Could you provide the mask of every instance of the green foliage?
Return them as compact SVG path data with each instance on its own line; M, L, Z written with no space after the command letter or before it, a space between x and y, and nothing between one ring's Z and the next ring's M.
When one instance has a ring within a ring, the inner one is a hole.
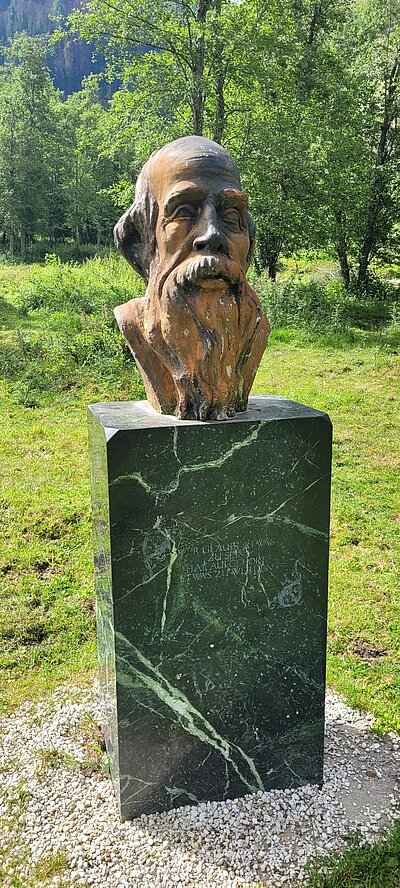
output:
M83 264L63 263L57 255L49 254L46 258L44 267L37 267L29 275L22 284L19 291L18 305L24 312L43 308L51 312L68 309L89 313L100 312L106 307L111 311L115 306L144 293L144 286L138 277L134 275L125 261L116 255L110 257L106 260L96 258L87 261Z
M37 266L25 275L20 285L17 300L17 315L14 321L14 332L4 336L0 356L0 376L10 381L17 402L29 408L51 403L57 398L77 400L81 389L89 383L94 386L120 384L121 377L125 380L127 397L141 397L144 389L114 319L113 308L118 304L143 293L143 284L130 270L126 262L115 256L106 260L96 259L90 260L83 265L62 264L57 257L49 255L44 267ZM36 322L27 329L24 320L29 311Z
M6 50L5 64L0 67L0 218L5 250L38 260L43 257L43 240L50 240L52 253L60 243L62 259L80 258L81 242L109 245L116 216L133 198L133 185L141 166L152 150L169 140L194 132L222 142L237 159L258 227L255 259L259 272L266 269L274 280L280 256L309 248L336 250L346 289L372 294L367 272L374 255L396 261L398 245L400 130L397 123L400 105L400 0L371 0L350 4L343 0L316 3L312 0L241 0L202 0L167 3L157 0L145 11L141 0L125 0L116 6L105 0L90 0L70 18L70 29L96 45L106 59L107 101L97 76L87 77L80 91L63 102L53 86L45 64L46 42L20 33ZM76 242L73 256L68 242Z
M4 230L9 239L10 253L14 253L14 240L19 236L21 243L21 255L25 258L27 238L36 233L45 220L48 212L49 196L52 191L52 174L55 170L55 155L58 136L55 112L55 94L49 74L44 64L45 52L43 41L20 33L6 51L6 63L0 70L0 214Z
M342 330L352 326L368 330L378 329L386 326L393 322L395 317L393 309L396 297L396 289L388 284L375 284L372 293L368 290L363 294L348 292L340 281L327 281L324 285L314 281L303 281L293 278L277 284L262 276L260 283L260 298L265 312L273 327L305 327L317 330ZM377 299L378 293L385 297Z
M96 77L87 78L81 91L64 102L55 89L45 62L47 46L45 40L20 33L6 50L5 64L0 67L0 226L10 254L19 254L24 258L40 258L40 247L32 248L35 238L48 239L53 244L74 237L77 253L82 239L98 246L102 243L110 244L116 213L112 187L121 172L118 156L111 159L102 153L103 133L107 111L103 108ZM64 247L63 258L77 258L67 254Z
M400 881L400 821L398 821L390 834L373 844L364 843L358 835L350 839L347 848L343 853L319 858L311 863L309 869L310 873L305 883L305 888L398 888Z
M104 0L88 0L85 9L73 12L70 18L71 28L85 38L98 42L106 56L109 76L119 76L124 86L114 100L114 109L124 127L118 127L121 139L135 140L138 156L142 161L151 149L158 147L161 133L163 142L190 133L206 133L219 141L222 137L228 110L225 106L224 86L231 78L236 61L242 58L248 44L248 10L226 0L202 0L193 4L185 0L178 4L154 0L145 11L141 0L122 0L117 7Z
M112 160L124 153L134 174L151 151L163 142L193 132L207 135L226 145L238 160L245 187L249 191L259 234L255 253L259 271L266 268L274 279L280 254L311 246L336 249L345 285L364 291L370 259L391 242L398 212L399 129L396 125L400 105L399 0L373 0L351 5L344 0L316 3L311 0L277 0L273 4L258 0L244 0L240 4L217 0L174 4L156 2L144 13L140 0L130 0L113 7L107 0L89 0L84 11L76 11L71 18L71 27L106 50L109 79L118 74L123 84L115 93L104 121L103 153ZM107 192L115 196L126 191L126 175ZM103 35L106 28L108 37L105 48Z
M12 255L9 251L0 252L0 265L16 265L20 264L23 260L18 256Z
M52 241L42 238L30 243L27 252L27 261L30 263L46 263L46 257L50 255L54 255L63 263L81 263L89 259L101 258L105 258L116 253L110 245L101 245L89 243L77 243L71 238L64 241ZM13 257L13 262L17 262L22 261L17 257ZM0 253L0 264L4 264L2 258ZM8 264L6 258L4 263Z

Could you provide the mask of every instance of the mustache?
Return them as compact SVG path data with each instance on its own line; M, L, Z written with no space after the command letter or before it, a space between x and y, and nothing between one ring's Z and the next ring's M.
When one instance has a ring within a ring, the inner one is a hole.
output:
M162 290L165 286L182 288L193 285L199 284L203 281L210 280L222 280L231 286L244 283L245 279L244 273L238 264L225 255L208 253L204 254L192 254L181 262L173 269L162 283Z

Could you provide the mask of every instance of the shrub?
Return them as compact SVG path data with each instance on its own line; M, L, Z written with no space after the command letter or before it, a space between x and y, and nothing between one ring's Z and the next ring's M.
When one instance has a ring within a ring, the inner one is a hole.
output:
M118 329L113 313L114 306L144 292L144 285L133 273L125 261L117 255L89 260L82 265L70 263L64 264L55 255L48 255L44 266L35 267L20 283L17 298L19 311L35 313L36 319L28 334L19 330L3 339L0 357L0 374L11 382L13 392L19 402L26 406L33 407L49 403L58 395L75 398L78 390L85 386L89 386L88 397L92 399L98 391L101 397L144 397L144 389L125 342Z
M385 297L376 298L365 291L360 293L346 291L342 282L332 280L323 285L314 281L302 282L295 278L290 279L282 284L276 284L263 277L257 287L264 310L273 327L306 327L315 330L341 330L351 326L369 330L374 330L386 326L392 322L396 304L395 298L396 290L385 283Z
M48 241L42 240L34 243L30 246L26 257L28 262L35 263L40 263L44 262L47 254L55 254L60 261L64 263L73 262L81 263L92 258L102 258L107 257L116 251L110 246L106 246L90 244L76 244L72 241L57 242L56 244L52 244Z
M19 307L24 311L43 309L53 312L68 309L89 314L103 312L105 306L111 313L115 306L133 297L143 294L144 286L140 280L130 269L125 260L118 256L111 256L107 259L94 258L80 265L72 263L62 263L58 257L52 254L47 254L45 265L34 269L20 287L18 301Z
M0 265L18 265L23 263L20 257L12 255L9 251L5 250L5 251L0 252Z
M121 388L125 385L122 396L142 398L145 393L133 361L127 352L124 341L116 326L103 316L77 316L60 313L51 318L51 327L47 332L27 338L19 331L3 343L0 355L0 375L8 379L11 383L18 402L28 407L34 407L49 403L58 395L65 393L73 393L88 383L95 387L108 385L121 395ZM120 381L124 375L124 384Z
M366 283L362 289L360 295L368 300L371 300L379 302L392 302L395 297L396 297L398 288L394 286L391 282L376 274L370 270L368 273Z

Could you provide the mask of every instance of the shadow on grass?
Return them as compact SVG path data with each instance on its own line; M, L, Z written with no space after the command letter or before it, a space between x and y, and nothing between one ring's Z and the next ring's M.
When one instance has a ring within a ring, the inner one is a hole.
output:
M6 329L11 330L16 329L21 326L25 326L29 321L26 314L25 314L14 305L13 305L4 299L0 297L0 329Z

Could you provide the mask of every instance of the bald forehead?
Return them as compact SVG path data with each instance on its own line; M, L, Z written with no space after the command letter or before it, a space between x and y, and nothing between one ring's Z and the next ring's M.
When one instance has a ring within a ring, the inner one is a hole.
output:
M219 145L209 140L198 137L188 137L168 144L158 151L150 158L142 172L141 179L144 173L153 194L159 201L172 186L184 182L191 182L209 184L214 190L220 184L223 189L229 188L241 190L240 177L236 164L228 152Z
M179 139L162 147L153 158L154 162L160 161L161 164L168 163L174 165L187 162L191 164L196 162L200 165L206 167L218 166L228 169L239 179L239 173L235 162L226 149L211 140L201 137L192 136Z

